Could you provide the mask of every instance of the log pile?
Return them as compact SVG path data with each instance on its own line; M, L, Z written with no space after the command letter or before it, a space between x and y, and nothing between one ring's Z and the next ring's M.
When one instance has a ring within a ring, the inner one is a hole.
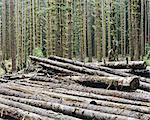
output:
M34 56L30 56L32 61L36 62L36 67L35 71L8 75L3 76L0 80L0 119L5 120L54 120L52 119L75 120L85 119L90 120L150 120L150 78L136 75L129 70L135 69L140 71L146 69L141 67L140 68L136 67L114 69L107 66L102 66L102 64L97 65L93 64L85 64L81 62L74 61L54 56L50 56L49 59L43 58L39 58ZM139 64L141 65L141 61Z

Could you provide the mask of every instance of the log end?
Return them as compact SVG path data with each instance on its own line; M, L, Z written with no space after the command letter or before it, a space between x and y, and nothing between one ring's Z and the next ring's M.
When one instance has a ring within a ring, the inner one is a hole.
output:
M135 90L139 88L140 84L140 79L137 77L132 77L132 79L130 83L130 88L131 90Z

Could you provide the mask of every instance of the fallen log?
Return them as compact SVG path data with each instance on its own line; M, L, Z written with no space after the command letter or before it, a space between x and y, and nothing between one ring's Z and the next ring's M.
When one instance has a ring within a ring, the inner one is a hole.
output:
M104 64L103 63L99 63L98 65L112 68L117 69L145 69L146 67L146 65L144 61L129 61L128 65L127 62L121 61L118 62L108 62ZM69 63L72 64L76 65L83 66L83 63L82 62L74 61L69 59L56 56L52 55L49 57L49 59L54 60L61 62Z
M46 96L46 95L39 94L39 92L37 95L37 92L34 92L34 96L33 94L31 95L32 94L21 93L23 92L18 92L18 91L5 88L0 88L0 94L5 95L13 96L25 98L32 99L34 99L45 100L43 101L47 100L51 100L51 101L54 99L50 99L52 98ZM56 99L53 101L61 103L61 100L57 99Z
M33 87L31 88L28 87L27 89L29 90L33 90L33 92L38 91L38 95L39 93L43 93L47 95L50 95L50 97L59 98L64 98L62 99L66 98L67 95L67 99L72 99L72 98L80 101L82 97L83 101L87 101L90 102L94 100L97 103L101 105L103 105L111 107L116 107L114 106L121 108L125 108L129 110L133 110L138 112L142 112L145 113L150 114L150 109L147 107L143 106L139 106L127 104L122 104L118 102L119 103L109 102L104 100L103 98L103 96L101 96L101 97L90 93L86 93L74 91L67 91L62 89L60 90L53 90L53 89L50 91L51 90L47 91L40 89L33 89ZM113 98L109 98L110 101ZM99 100L102 99L103 99L103 100ZM134 101L133 102L134 104Z
M42 102L34 100L29 100L31 101L25 101L28 102L34 106L39 106L39 104L42 108L49 109L49 110L45 111L46 113L50 110L53 110L53 111L62 113L73 116L78 117L82 119L93 119L102 120L100 119L107 120L127 120L125 119L132 120L136 120L138 119L134 118L118 115L109 114L95 111L84 109L78 107L74 107L60 104L56 103L46 102ZM4 103L5 103L4 101L8 101L7 104L9 103L10 105L10 100L2 98L3 102ZM23 105L23 103L20 103L13 101L13 103L21 105ZM40 112L40 114L44 112L43 110L44 110L45 109L37 108L42 110L43 111L39 111L38 113ZM0 101L1 103L1 98ZM11 103L12 105L12 100ZM25 105L28 106L30 105ZM20 101L19 99L18 101Z
M82 96L80 96L76 94L78 96L74 96L76 95L72 92L73 93L69 92L69 94L63 93L61 92L65 92L67 91L59 90L60 91L56 90L51 90L54 92L41 90L39 89L38 91L37 89L35 90L39 93L38 94L44 93L42 94L48 95L51 99L51 97L56 98L66 99L67 101L70 100L81 102L91 103L91 101L95 101L97 105L99 105L111 107L117 107L121 109L127 108L125 109L135 111L143 113L148 113L149 115L150 109L149 111L148 107L142 106L138 106L127 104L123 104L119 103L109 102L104 100L92 99L94 98L93 97L95 98L91 93L91 96L89 97L92 97L92 98L88 98L84 96L86 95ZM32 89L34 88L26 88L30 90L31 89L34 91L32 92L36 92ZM60 93L55 93L55 92L59 92Z
M88 93L93 93L98 95L111 96L122 98L128 99L131 100L141 101L146 102L150 102L150 96L146 94L142 94L142 96L140 93L132 92L124 92L113 90L108 90L97 88L99 89L95 88L85 87L81 85L75 84L59 84L51 83L47 83L32 81L20 82L16 81L17 84L28 86L35 87L39 86L37 87L41 88L45 87L53 89L58 88L63 88L67 90L73 90L80 91Z
M42 62L48 64L47 67L53 65L57 65L56 66L71 70L73 70L73 71L85 74L94 75L104 76L108 76L112 77L112 76L116 77L116 74L122 74L122 75L127 77L132 76L134 75L130 74L132 75L126 73L122 73L112 70L108 70L112 73L111 74L104 71L105 70L109 71L107 70L109 69L102 68L98 68L99 70L94 70L96 69L98 69L94 67L93 66L91 70L91 65L90 68L86 68L89 67L90 66L85 67L76 66L71 64L63 63L55 61L49 60L45 58L40 58L32 56L30 56L31 60L38 62ZM140 84L140 88L144 90L148 90L149 92L149 87L148 85L144 86L145 84L141 85ZM142 77L140 77L140 79L141 81L150 83L150 79ZM103 69L103 71L98 71L100 70ZM139 76L134 76L137 77ZM50 63L51 65L49 65ZM112 74L113 73L115 74Z
M66 69L80 73L82 73L92 75L108 76L110 76L110 74L102 71L97 70L93 70L88 68L77 66L65 63L63 63L51 60L44 58L39 58L34 56L30 56L31 60L37 62L39 62L41 65L41 62L48 65L44 65L47 66L48 69L51 65ZM113 76L112 74L111 76Z
M150 84L148 83L140 82L140 84L139 88L143 90L148 91L150 92Z
M139 86L139 78L135 77L108 77L94 76L90 76L84 75L86 76L71 76L63 77L62 79L70 81L75 81L79 83L82 83L83 85L88 84L100 84L104 85L103 84L108 87L114 86L115 88L122 89L125 87L129 89L130 90L136 90Z
M147 66L146 65L144 61L129 61L128 65L127 62L123 61L119 61L117 62L107 62L104 64L99 64L102 66L109 67L115 69L146 69Z
M112 102L101 100L94 99L93 101L93 99L79 96L75 96L70 94L54 93L55 92L42 91L43 94L48 95L51 97L62 98L67 100L70 99L68 100L73 100L87 103L91 103L91 104L93 103L100 106L104 106L117 108L129 110L139 112L146 114L150 114L150 109L149 107L141 106L132 105L128 104L124 104Z
M98 95L93 93L89 93L77 91L70 90L57 88L58 89L50 89L50 88L46 91L60 93L64 94L73 95L81 97L91 98L92 99L103 100L113 102L127 104L138 105L142 106L146 106L150 107L150 104L145 102L137 101L130 100L121 98L114 97L112 96ZM33 93L37 91L43 91L44 89L45 88L41 89L43 88L28 87L19 86L20 85L16 86L12 85L9 87L8 85L7 88L14 90L14 87L16 91L17 90L19 89L20 91L20 87L23 89L24 92L24 89L27 89L31 91L31 89Z
M32 112L37 114L51 118L57 119L61 118L67 120L78 120L80 119L69 116L54 112L53 111L40 108L36 107L21 103L6 99L5 99L1 97L0 99L0 103L10 106L22 109L26 111Z
M1 117L5 116L9 116L15 119L20 120L54 120L52 118L48 118L34 113L25 111L18 108L13 107L5 105L0 103L0 105Z
M118 108L115 108L103 106L100 107L96 105L88 104L80 102L74 101L66 101L64 100L61 104L69 106L72 106L86 109L90 110L99 111L99 112L112 114L125 116L129 117L133 117L134 118L146 120L150 118L150 116L146 114L141 113L127 110ZM1 96L1 97L12 100L17 101L23 103L24 103L38 107L47 108L49 109L49 107L45 105L48 103L46 101L34 100L24 98L20 98L11 96Z
M66 69L59 67L47 64L41 62L41 63L38 64L45 68L51 69L57 71L59 71L61 73L66 73L72 75L81 75L79 73Z
M111 74L118 75L124 77L131 77L135 75L132 74L123 72L116 69L114 69L98 65L89 64L85 64L81 62L77 61L75 61L68 59L55 56L50 56L49 59L54 60L61 62L72 64L77 66L84 67L91 69L104 71L110 73L110 77L111 76L113 76ZM140 79L143 83L144 82L150 83L150 79L149 78L141 77L140 78ZM135 76L135 77L139 77L140 76ZM142 63L143 65L143 62Z

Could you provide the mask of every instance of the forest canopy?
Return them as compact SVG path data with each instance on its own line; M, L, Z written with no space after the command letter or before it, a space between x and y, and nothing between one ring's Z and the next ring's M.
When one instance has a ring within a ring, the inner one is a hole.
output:
M138 60L142 59L147 53L150 49L150 0L0 0L0 57L1 61L6 60L12 59L13 70L16 70L16 68L21 69L27 65L29 55L42 56L47 57L51 55L55 55L67 58L73 59L77 59L81 61L85 61L87 57L90 63L94 57L98 62L107 57L110 50L115 46L118 56L123 57L123 58L127 56L132 60Z

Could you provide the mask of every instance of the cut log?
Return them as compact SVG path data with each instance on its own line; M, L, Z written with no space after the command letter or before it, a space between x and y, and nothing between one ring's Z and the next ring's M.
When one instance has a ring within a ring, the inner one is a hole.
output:
M124 104L112 102L101 100L94 99L93 101L93 99L79 96L76 96L72 94L72 95L70 94L66 95L68 94L57 93L45 91L42 91L42 93L50 96L51 97L62 98L68 100L66 99L72 100L89 103L93 103L93 102L98 105L101 106L105 106L117 108L130 110L133 111L140 112L146 114L150 114L150 109L149 107L141 106L132 105L128 104Z
M81 62L75 61L68 59L55 56L50 56L49 59L54 60L61 62L72 64L77 66L84 67L91 69L104 71L110 73L110 77L111 76L113 76L111 74L118 75L124 77L129 77L134 76L134 75L120 71L119 70L106 67L98 65L89 64L85 64ZM140 78L140 79L143 83L144 82L150 83L150 79L149 78L141 77ZM139 63L144 64L144 65L145 67L145 63L143 63L143 61ZM135 76L135 77L139 77L140 76Z
M115 108L103 106L99 107L100 106L85 103L81 102L73 101L66 101L64 100L61 104L65 105L78 107L91 110L102 112L107 113L118 115L127 116L127 117L131 117L139 119L144 119L148 120L146 119L150 118L150 116L147 115L142 113L131 111L118 108ZM46 108L47 107L46 105L46 101L37 100L33 100L24 98L20 98L11 96L2 96L0 95L1 97L12 100L22 102L20 103L24 103L38 107Z
M57 71L59 71L61 73L66 73L72 75L80 75L80 73L76 72L66 69L59 67L47 64L41 62L41 63L38 64L45 68L51 69Z
M5 95L13 96L25 98L32 99L46 100L52 100L50 101L54 100L50 98L45 95L39 94L36 93L38 92L34 92L34 95L28 94L27 94L13 90L4 88L1 88L0 90L0 94ZM61 100L57 99L56 99L53 101L61 103Z
M133 101L129 103L130 104L126 104L118 103L120 102L116 100L115 104L114 102L108 102L108 101L113 101L112 99L114 98L110 97L107 97L100 96L90 93L86 93L74 91L69 91L61 89L60 90L56 89L58 90L51 89L53 90L46 91L41 89L36 89L32 87L28 87L27 89L29 90L33 90L33 92L38 91L38 94L44 93L42 94L50 95L50 97L67 99L71 99L75 100L73 99L80 101L82 100L83 101L81 102L86 101L90 103L92 101L96 101L96 103L102 105L112 107L116 107L114 106L121 108L125 108L129 110L132 110L144 113L150 114L150 110L149 107L132 105L132 103L133 102L133 104L135 104L137 103ZM139 105L140 105L140 103L139 101ZM145 103L141 103L142 104L143 104ZM106 99L104 98L108 98ZM109 100L107 101L105 100ZM122 101L123 103L123 100ZM145 104L146 105L146 102Z
M97 64L99 65L112 68L119 69L145 69L146 67L146 65L144 61L130 61L127 65L127 63L123 61L118 61L120 62L108 62L105 64L101 63ZM49 59L54 60L61 62L69 63L72 64L76 65L83 66L83 63L82 62L74 61L69 59L56 56L51 55L49 58Z
M62 104L64 105L77 107L86 109L91 110L98 111L104 113L119 115L130 117L133 117L134 118L146 120L150 118L150 116L146 114L141 113L127 110L116 108L106 107L102 106L100 107L95 105L82 103L78 102L72 102L74 101L68 102L69 101L64 101ZM54 103L48 102L36 100L27 99L15 97L7 96L1 96L4 98L16 101L23 103L24 103L38 107L47 108L45 109L49 109L52 107L49 107L49 104L56 104ZM53 108L52 108L52 109L56 110ZM47 105L48 103L48 107Z
M27 120L54 120L54 119L42 116L34 113L25 111L18 108L13 107L5 105L0 103L0 105L1 117L5 116L9 116L15 119L20 120L24 120L22 119Z
M69 116L54 112L53 111L40 108L36 107L21 103L6 99L5 99L1 97L0 99L0 103L10 106L22 109L26 111L32 112L37 114L51 118L57 119L61 118L67 120L78 120L80 119Z
M116 115L104 113L99 112L90 110L84 109L77 107L73 107L69 106L56 103L46 102L41 102L34 100L30 100L29 102L31 105L31 102L33 107L33 105L35 106L39 105L43 108L50 109L44 111L44 109L38 108L38 109L41 109L41 111L35 111L41 114L43 114L47 116L48 115L49 117L49 114L46 114L50 110L51 110L62 113L69 115L78 117L82 119L93 119L102 120L100 119L107 120L127 120L125 119L132 120L137 120L136 118L126 117L127 116ZM12 104L11 105L14 103L22 106L26 106L24 105L29 106L29 105L28 105L21 103L20 103L6 99L2 98L0 99L0 102L5 103L5 105L7 101L7 104ZM33 108L30 107L30 112L31 110L32 108L33 110ZM37 107L34 107L35 110L36 108L37 110ZM1 99L2 99L4 101L2 102ZM55 113L51 113L51 115L53 114ZM21 108L24 109L24 108L25 107ZM42 113L45 112L46 112L46 113ZM73 120L72 118L71 120Z
M114 97L112 96L98 95L93 93L89 93L77 91L70 90L57 88L58 89L49 89L46 91L52 92L61 93L65 94L78 96L83 97L94 99L103 100L107 101L120 103L127 104L138 105L142 106L146 106L150 107L150 104L146 102L136 101L126 99ZM31 89L33 93L37 91L43 91L44 87L43 89L41 88L37 88L37 89L34 87L28 87L19 86L19 85L14 87L14 86L15 85L11 85L11 87L8 86L9 89L13 89L13 91L15 87L15 90L19 90L18 89L20 90L20 87L22 87L22 89L27 89L31 91ZM39 92L38 94L40 95Z
M140 82L140 87L139 88L143 90L148 91L150 92L150 84L148 83Z
M94 76L90 76L84 75L86 76L71 76L61 78L63 79L67 79L69 82L69 80L71 81L75 81L79 83L83 83L87 84L86 83L92 84L96 83L94 84L101 84L101 83L111 87L112 86L117 87L115 88L122 89L124 87L128 88L130 90L136 90L139 86L139 78L135 77L106 77Z
M67 90L74 90L82 92L90 93L94 93L98 95L112 96L120 98L125 98L131 100L141 101L146 102L150 102L150 96L146 94L142 94L135 92L124 92L113 90L108 90L97 88L99 89L95 88L85 87L81 85L75 84L61 84L49 83L45 83L44 85L43 81L41 84L41 82L31 81L27 81L25 82L17 82L17 84L19 84L27 86L35 87L39 86L37 87L41 88L39 87L43 88L43 86L49 88L49 89L52 88L50 89L59 88L63 88Z
M51 66L51 65L66 69L77 72L91 75L95 75L106 76L110 76L110 74L102 71L97 70L93 70L88 68L77 66L71 64L63 63L51 60L44 58L39 58L34 56L30 56L31 60L35 61L36 62L40 62L41 65L41 62L45 64L47 64L47 66ZM113 76L112 74L111 76Z
M133 117L134 118L146 120L150 118L150 116L146 114L141 113L127 110L116 108L106 107L102 106L100 107L95 105L82 103L78 102L70 101L72 102L67 101L63 101L61 104L69 106L72 106L86 109L91 110L98 111L104 113L119 115L130 117ZM19 101L19 102L28 104L38 107L47 108L45 109L50 109L47 105L46 107L47 102L44 101L34 100L21 98L8 96L2 96L3 98L10 99L15 101Z
M129 61L128 65L127 63L123 61L118 61L120 62L108 62L104 64L101 64L101 66L109 67L115 69L146 69L147 66L146 65L144 61Z

